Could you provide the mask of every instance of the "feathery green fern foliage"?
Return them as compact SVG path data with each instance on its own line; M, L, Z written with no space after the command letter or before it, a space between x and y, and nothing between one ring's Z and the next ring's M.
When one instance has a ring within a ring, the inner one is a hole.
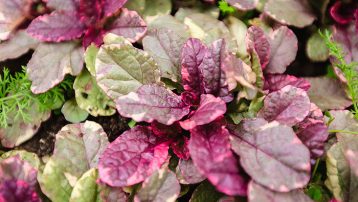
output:
M332 40L332 35L330 31L326 30L325 29L324 33L320 32L321 36L323 37L328 48L331 56L332 56L336 59L334 63L334 66L338 67L343 73L347 81L348 91L353 103L353 113L356 119L358 120L358 72L357 70L358 64L357 62L353 62L348 64L347 63L344 58L345 56L344 52L341 46L337 43Z
M227 0L220 0L218 3L219 6L218 6L220 10L223 14L223 15L230 14L235 12L235 8L229 5L226 1Z
M2 76L0 73L0 128L4 128L8 127L8 119L21 119L25 122L31 122L31 118L29 114L29 109L34 106L38 106L40 111L45 111L54 109L59 107L65 100L65 91L66 91L72 88L73 82L69 78L57 86L44 93L40 94L33 94L30 89L31 85L31 81L27 78L26 70L23 66L22 72L16 72L15 75L11 75L8 69L4 68L2 72Z

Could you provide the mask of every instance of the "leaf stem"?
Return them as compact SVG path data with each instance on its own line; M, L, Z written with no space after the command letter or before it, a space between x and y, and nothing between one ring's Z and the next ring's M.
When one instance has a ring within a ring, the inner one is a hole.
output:
M354 131L339 130L330 130L327 132L332 133L342 133L351 134L358 135L358 132Z

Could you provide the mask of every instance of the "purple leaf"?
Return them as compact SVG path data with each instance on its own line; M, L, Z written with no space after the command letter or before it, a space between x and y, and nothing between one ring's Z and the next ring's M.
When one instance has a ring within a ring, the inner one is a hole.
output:
M111 186L119 187L130 186L143 181L152 174L155 170L159 169L166 160L168 155L168 142L160 142L159 140L148 127L138 126L125 132L109 145L102 155L98 167L100 180Z
M298 137L302 142L310 150L312 159L316 159L321 156L323 155L324 151L325 142L329 136L327 127L323 121L310 118L309 118L299 125L299 130L297 134Z
M32 21L28 28L27 27L27 32L32 36L42 41L51 42L58 42L76 39L80 37L85 31L85 27L78 18L74 12L66 11L55 11L50 14L41 16Z
M357 177L358 177L358 151L354 151L350 149L347 149L344 154L346 159L347 159L350 168L352 173Z
M80 73L83 67L83 48L76 43L72 42L67 42L65 43L41 43L36 49L30 61L29 60L27 71L29 78L32 82L31 88L32 92L36 94L45 92L56 85L61 82L66 74L77 75Z
M350 111L346 110L333 110L329 111L330 115L334 118L329 125L329 130L333 130L352 131L358 131L358 122L354 117L354 116ZM326 120L327 123L330 120Z
M9 1L7 0L4 0L0 1L0 11L1 15L0 20L0 41L8 39L13 31L24 21L26 20L26 14L27 16L29 9L30 11L30 4L31 2L27 0L13 0Z
M78 6L79 6L79 0L43 0L48 3L46 4L47 6L56 10L76 11Z
M237 9L247 11L245 10L250 10L254 9L257 5L259 1L257 0L227 0L228 3L232 6L236 7Z
M13 59L18 57L24 54L30 50L30 49L34 49L38 46L39 42L39 41L33 38L27 34L24 30L19 30L21 31L18 31L8 40L0 43L0 61L3 61L9 59Z
M324 116L321 110L322 109L317 108L319 107L313 103L311 103L310 112L308 116L307 115L306 119L311 118L317 120L325 121L324 120Z
M157 85L144 85L138 89L137 92L132 92L127 95L119 97L116 101L117 110L121 115L125 117L129 117L138 122L144 121L148 122L152 122L155 120L163 124L170 125L179 120L189 113L189 106L184 105L184 104L181 100L180 96L178 96L169 90L161 86Z
M100 185L102 189L99 195L101 200L99 201L110 202L126 202L128 201L128 197L126 192L124 192L122 188L114 187L107 186L103 184L100 184ZM87 191L86 189L86 193L88 193ZM102 182L97 183L98 184Z
M151 129L156 136L161 137L174 137L181 133L182 132L182 128L180 126L178 122L176 122L171 125L166 125L156 122L158 121L152 121L150 127Z
M249 184L248 193L248 200L251 202L314 202L300 189L295 190L285 193L284 193L272 191L260 185L253 181L252 180Z
M100 21L102 16L101 17L102 11L102 0L78 0L79 2L79 4L77 12L79 16L82 23L89 27L92 26L94 27L96 22Z
M310 101L307 93L303 90L290 85L289 85L279 90L271 93L267 95L264 101L264 105L258 115L262 117L269 121L277 121L288 126L292 126L304 120L305 117L309 114L310 110Z
M237 160L230 149L229 132L221 122L220 120L207 125L199 126L190 131L191 133L191 137L189 141L189 149L190 155L195 165L200 172L202 174L207 177L210 182L220 191L228 195L246 195L247 187L247 182L239 168Z
M289 28L285 26L281 26L281 27L272 32L269 37L270 47L270 61L267 66L265 70L266 73L284 73L288 65L292 63L296 57L297 52L298 48L298 42L296 37L294 33Z
M243 86L251 89L255 89L255 86L253 85L256 81L256 76L249 65L248 65L239 58L237 58L235 54L229 53L226 57L223 63L222 68L222 69L225 73L228 85L228 89L231 90L235 89L237 87L237 83L241 84Z
M144 181L140 190L135 194L134 202L148 201L155 202L175 202L178 197L180 193L180 185L176 176L173 172L166 168L164 168L157 171Z
M311 153L311 163L314 163L315 159L323 155L325 143L328 137L328 129L325 123L324 122L324 117L322 111L313 103L311 103L310 111L308 115L302 122L297 125L298 129L296 133L298 137L309 149Z
M123 7L123 5L128 1L126 0L103 0L104 13L105 17L111 16L112 14L116 13L119 9ZM122 13L124 9L122 9L121 11Z
M330 14L333 19L338 23L343 25L347 25L348 24L352 21L354 20L354 13L356 9L356 8L353 3L351 4L339 1L336 1L330 9Z
M103 30L98 30L94 28L88 28L85 33L83 38L82 43L83 47L88 48L86 47L90 46L92 42L93 43L98 47L103 43L103 38L105 34L105 31Z
M225 102L229 102L233 99L231 94L229 92L225 74L221 69L222 62L225 58L226 54L225 42L222 38L213 42L206 52L202 62L199 67L203 84L204 90L206 94L211 94L217 97L221 97Z
M107 32L116 34L122 36L126 38L132 43L136 42L144 36L147 30L147 26L145 22L136 11L131 11L127 9L123 8L121 11L120 15L114 21L111 25ZM113 1L115 0L110 0Z
M37 183L37 170L30 165L30 164L25 161L21 160L19 156L17 155L15 156L1 161L0 166L0 183L2 183L6 181L17 180L25 181L29 186L35 186Z
M269 74L265 76L264 90L269 90L269 92L272 92L277 91L288 85L294 86L294 87L302 89L306 91L308 91L310 87L310 83L306 80L302 78L298 78L294 76L288 75L276 74Z
M246 41L247 51L252 54L253 53L258 55L262 69L265 69L269 62L271 49L270 51L270 44L268 40L265 35L264 31L260 28L256 26L252 26L247 30Z
M203 93L204 89L203 90L203 85L201 81L201 74L199 68L199 67L203 61L205 55L207 51L207 49L205 45L198 39L192 38L190 38L184 45L182 49L181 60L181 68L182 84L185 90L188 91L192 92L196 95L199 95Z
M351 100L348 96L346 90L345 92L346 87L343 83L336 79L322 76L318 77L304 78L311 83L311 87L308 92L309 97L311 101L317 105L321 110L334 109L344 109L352 104Z
M268 123L262 119L249 119L244 121L239 125L230 127L232 148L240 157L240 161L241 165L250 176L257 182L275 191L283 192L287 192L291 190L304 187L309 182L310 176L310 155L309 151L296 136L292 128L288 126L281 125L277 122Z
M194 106L199 105L200 99L200 94L197 94L193 92L189 91L183 91L185 92L181 93L181 98L183 102L187 105L191 105L190 106L194 105L196 105Z
M157 63L160 70L161 76L170 79L176 82L181 80L180 72L180 58L182 47L187 40L187 36L182 34L181 32L177 32L167 28L161 28L155 29L151 28L147 35L143 39L143 46L144 50L148 52L154 58Z
M186 136L182 136L178 138L173 142L171 143L170 147L172 148L173 152L177 157L181 159L187 160L191 157L190 156L188 148L188 144L189 138L185 137Z
M192 160L186 160L180 159L176 169L176 173L180 183L183 184L195 184L205 180L205 176L204 176L200 173L195 165L194 165Z
M356 33L358 32L358 9L356 9L354 15L355 19L355 23Z
M220 98L217 98L212 95L208 94L203 94L202 96L201 94L200 104L198 108L190 118L181 122L180 123L181 127L185 129L186 130L190 130L198 126L207 124L215 120L226 112L226 105L224 101Z
M20 180L9 180L2 182L0 185L0 201L3 202L21 202L19 201L26 202L41 202L41 200L36 192L34 187L31 187L27 182Z

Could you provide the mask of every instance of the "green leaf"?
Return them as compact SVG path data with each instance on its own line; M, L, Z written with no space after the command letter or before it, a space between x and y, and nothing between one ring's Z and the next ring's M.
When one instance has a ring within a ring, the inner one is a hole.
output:
M79 180L76 183L73 189L70 197L69 202L114 202L127 201L127 196L120 187L110 187L103 184L97 183L98 177L98 169L92 168L83 174Z
M80 108L77 104L76 100L74 99L66 101L61 110L66 120L73 123L78 123L84 121L88 116L88 112Z
M259 56L255 53L252 53L251 56L251 65L252 69L256 75L256 86L261 89L263 88L264 84L264 80L262 68L260 62Z
M327 67L327 72L326 76L330 78L336 79L337 77L335 72L334 71L333 67L330 65L328 66Z
M135 127L137 123L136 121L132 120L129 122L128 121L128 126L131 128Z
M76 77L73 87L75 91L75 96L77 104L80 108L85 110L93 116L108 116L112 115L116 112L115 107L115 103L99 88L95 79L88 71L84 70L80 75Z
M317 185L310 185L306 193L307 193L308 196L310 196L310 198L316 201L320 201L323 197L322 190L321 190L322 188Z
M95 170L94 168L89 170L85 173L82 176L76 183L74 187L70 197L69 202L92 202L101 201L98 197L98 187L96 181L98 177L98 173L96 169Z
M170 14L170 13L172 9L172 4L171 0L158 0L154 1L150 0L130 0L132 1L128 1L125 5L125 7L131 10L134 10L138 12L148 24L154 20L158 17L162 15Z
M247 27L244 22L233 16L230 16L225 19L225 23L227 26L236 43L237 48L237 52L240 56L245 56L248 54L246 48L246 39Z
M153 58L149 56L147 52L134 47L127 41L123 42L123 38L111 34L104 37L105 44L101 46L96 59L96 75L97 83L111 99L115 99L121 96L135 91L144 84L151 84L160 82L159 68ZM107 43L111 42L111 44Z
M202 201L209 202L217 202L223 195L216 190L214 186L213 186L207 181L205 181L199 185L194 191L190 200L192 202L204 202Z
M329 51L326 45L324 40L317 31L315 33L311 35L307 42L306 49L306 53L310 60L314 61L315 62L320 62L325 61L328 59L329 55Z
M41 189L44 193L48 197L54 202L58 202L69 201L70 195L71 195L72 187L69 182L66 178L63 167L62 167L60 162L57 162L51 159L46 163L46 164L42 173L40 171L38 174L38 181L41 187Z
M217 40L222 38L225 39L226 43L230 50L235 49L236 44L233 43L231 35L229 30L223 22L209 15L208 15L201 13L194 13L189 15L184 18L184 24L186 24L189 28L191 33L191 37L193 38L197 38L201 40L206 44L208 45Z
M338 142L333 145L328 151L326 160L327 174L327 179L325 183L328 188L332 191L335 198L341 201L358 201L358 195L354 194L358 189L358 173L350 164L347 154L351 153L355 153L355 156L358 152L358 136L349 134L339 134L337 138L338 138Z
M91 44L91 45L87 47L84 58L87 70L91 73L92 76L95 76L95 60L99 50L94 44Z

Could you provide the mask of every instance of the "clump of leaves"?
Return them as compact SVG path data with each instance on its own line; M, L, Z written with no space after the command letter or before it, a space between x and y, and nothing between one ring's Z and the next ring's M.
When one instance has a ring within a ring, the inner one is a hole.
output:
M296 36L284 25L276 31L273 38L267 39L264 32L258 27L249 28L246 37L247 52L252 56L249 66L227 49L225 40L219 38L208 45L196 38L190 38L180 47L178 66L180 82L176 83L181 87L174 90L157 81L155 70L167 71L156 66L151 56L126 44L123 38L112 35L104 36L105 42L99 49L95 64L96 76L99 85L105 93L113 98L120 115L136 121L138 125L125 132L108 145L101 156L98 166L99 180L108 185L119 188L143 184L134 197L144 200L144 194L151 190L161 190L152 183L156 179L168 185L168 192L155 192L159 194L148 198L162 197L167 198L166 193L178 197L177 183L196 184L206 179L220 192L230 196L248 196L250 201L265 201L273 196L287 200L309 199L302 190L309 182L311 166L324 152L324 143L328 137L327 127L324 123L322 111L310 101L307 92L310 86L306 80L282 74L295 57L297 49L286 48L286 44L297 44ZM250 119L245 119L237 125L231 124L224 116L230 109L225 105L235 105L236 98L255 98L262 95L258 91L267 94L261 103L257 113ZM159 176L154 171L167 166L166 162L170 154L172 158L180 159L176 168L177 180L173 179L169 171ZM144 79L133 74L137 78L124 79L134 69L126 68L129 64L137 64L139 71L153 72ZM129 89L116 88L123 81L135 84ZM252 96L247 92L236 91L242 86L254 91ZM106 59L107 55L115 55L112 60L120 62L115 63ZM271 47L271 41L280 44ZM281 158L289 152L290 158ZM141 57L131 57L131 55L144 55ZM144 42L144 49L149 45ZM127 54L130 49L134 54ZM240 163L235 156L240 156Z
M3 68L3 75L0 75L0 128L6 128L8 125L8 121L10 117L17 119L18 117L26 122L30 122L31 120L28 110L34 103L38 106L40 111L45 111L54 109L59 107L65 100L65 94L64 92L72 88L73 81L69 79L65 80L59 85L42 94L33 94L30 89L31 85L31 82L28 78L25 67L24 66L21 72L17 72L12 76L7 68Z
M332 40L332 35L330 31L326 30L325 29L324 33L320 32L321 36L323 37L328 48L331 56L332 56L336 59L334 62L334 66L338 67L343 73L347 81L347 83L349 94L352 100L353 108L353 113L356 119L358 119L358 70L357 72L356 68L358 65L358 63L356 62L347 63L344 58L345 58L345 55L343 50L341 46L337 43Z
M146 32L146 25L143 19L139 16L137 12L128 10L123 7L127 0L114 1L112 0L82 0L78 1L72 0L66 0L65 2L51 0L47 1L47 6L55 10L50 14L40 16L33 20L27 29L28 33L41 41L50 42L60 42L83 38L83 46L85 47L89 46L92 42L99 46L103 42L102 37L104 34L109 32L118 34L123 36L132 42L135 42L141 38Z

